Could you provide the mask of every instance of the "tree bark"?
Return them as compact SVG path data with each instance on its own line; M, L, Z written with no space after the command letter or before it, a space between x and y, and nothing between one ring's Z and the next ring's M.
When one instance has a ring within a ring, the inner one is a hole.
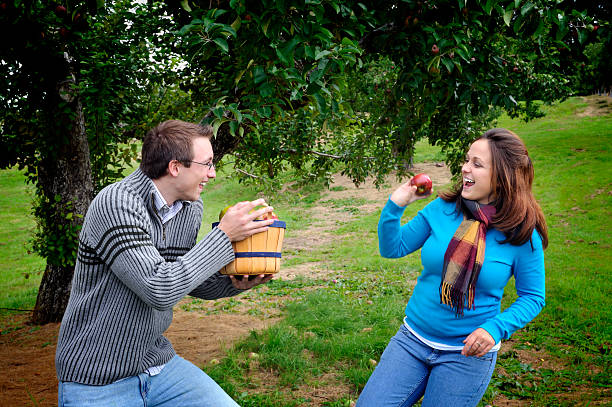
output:
M57 118L61 125L52 127L59 133L62 128L70 130L67 139L60 143L55 155L44 161L39 168L39 185L43 185L43 192L48 198L61 197L60 203L65 204L70 202L70 209L75 216L69 219L62 215L56 216L57 222L63 222L67 225L80 228L92 198L94 189L91 170L88 141L84 123L84 117L80 100L70 89L72 83L58 85L59 96L72 107L69 115L54 108L50 116ZM74 266L52 264L48 259L46 268L42 278L32 319L32 323L41 324L61 321L69 299ZM64 140L65 134L55 134L58 140Z

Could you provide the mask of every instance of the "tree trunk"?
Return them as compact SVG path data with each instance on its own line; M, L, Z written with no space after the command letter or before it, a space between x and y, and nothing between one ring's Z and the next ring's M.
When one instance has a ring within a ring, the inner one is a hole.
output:
M44 195L52 199L57 196L61 197L60 203L70 203L70 210L75 216L69 219L62 215L56 216L57 221L80 229L85 215L93 196L93 185L87 135L85 129L83 112L80 100L71 90L72 83L63 83L58 89L61 97L71 107L71 112L67 114L58 108L59 102L49 116L55 117L60 125L52 127L59 133L63 129L70 129L68 136L61 134L55 135L60 142L56 154L43 162L39 169L39 183L42 187ZM62 265L52 264L48 259L46 269L42 278L32 319L33 323L40 324L61 321L64 312L68 303L74 267Z

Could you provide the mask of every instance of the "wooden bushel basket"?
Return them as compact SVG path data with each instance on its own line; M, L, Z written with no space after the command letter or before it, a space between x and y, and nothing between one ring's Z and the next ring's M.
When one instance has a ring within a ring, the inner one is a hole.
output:
M280 269L280 265L282 246L286 225L284 221L275 220L269 227L267 231L255 234L239 242L232 242L235 254L235 260L228 264L220 270L220 274L233 275L247 275L270 274L277 273ZM213 228L217 226L218 222L212 224Z

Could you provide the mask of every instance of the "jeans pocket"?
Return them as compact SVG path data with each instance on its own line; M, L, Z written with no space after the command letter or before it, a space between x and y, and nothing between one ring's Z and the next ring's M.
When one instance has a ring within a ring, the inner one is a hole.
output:
M480 357L475 357L476 359L489 362L493 361L496 357L497 356L497 352L496 351L494 352L489 352L486 354Z

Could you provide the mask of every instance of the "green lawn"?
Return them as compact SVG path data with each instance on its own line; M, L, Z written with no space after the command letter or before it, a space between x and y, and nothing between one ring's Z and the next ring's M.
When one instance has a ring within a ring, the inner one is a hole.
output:
M535 193L548 219L550 246L546 251L547 305L535 321L513 336L512 349L501 356L485 401L522 399L522 405L549 406L598 405L611 403L612 294L611 237L612 172L611 168L612 114L592 117L579 115L588 105L580 98L572 98L559 105L545 107L548 116L526 123L502 117L497 125L512 129L525 140L536 168ZM414 280L420 271L420 260L417 253L400 260L381 259L377 254L376 226L380 210L338 226L336 239L329 245L307 253L294 253L284 266L314 262L334 270L342 270L342 280L300 278L292 281L274 280L264 289L256 289L246 295L256 311L266 298L277 298L284 320L263 332L255 332L231 348L219 364L204 367L242 406L297 406L307 404L312 397L298 390L335 384L345 391L340 395L329 396L324 406L348 406L364 385L387 342L397 329ZM3 261L0 267L0 308L29 308L33 306L44 262L34 255L28 255L25 246L34 223L29 214L30 197L17 170L3 170L0 177L1 203L0 248ZM303 213L315 205L324 191L321 184L314 183L305 188L267 195L280 217L289 224L288 236L308 225ZM239 183L222 172L216 181L207 186L205 215L201 235L209 230L220 209L228 204L258 196L257 188ZM419 143L416 160L440 160L439 151L423 143ZM526 352L548 362L542 366L524 360ZM425 203L419 202L407 208L406 218L413 216ZM506 291L504 305L508 306L515 297L511 285ZM279 186L292 180L289 174L279 181ZM335 201L329 204L350 206L351 202ZM266 375L273 377L271 384L263 379Z

